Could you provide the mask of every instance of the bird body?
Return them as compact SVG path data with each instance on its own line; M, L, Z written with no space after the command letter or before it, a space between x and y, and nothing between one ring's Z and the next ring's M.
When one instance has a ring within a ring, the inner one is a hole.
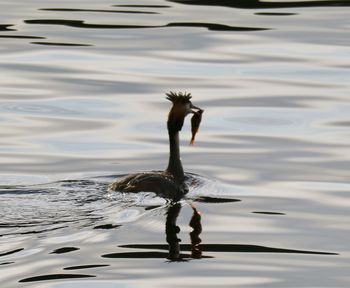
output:
M130 174L121 178L114 182L110 185L109 189L115 191L127 192L131 192L135 193L145 191L153 192L165 198L173 198L171 199L180 198L188 192L188 186L184 183L178 183L171 174L164 171L151 171L149 172L143 172Z

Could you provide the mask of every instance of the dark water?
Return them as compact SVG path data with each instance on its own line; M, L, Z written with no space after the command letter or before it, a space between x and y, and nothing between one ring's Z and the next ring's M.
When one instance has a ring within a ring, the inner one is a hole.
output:
M2 1L0 29L0 84L0 277L1 287L104 287L350 287L350 209L350 95L349 1L199 1L35 1ZM189 147L190 131L188 121L182 132L182 161L189 176L190 192L179 204L174 205L150 193L126 195L106 191L108 184L121 175L130 172L162 169L167 163L168 144L165 121L169 105L163 95L170 90L192 92L194 104L206 109L195 147ZM195 205L200 215L190 206Z

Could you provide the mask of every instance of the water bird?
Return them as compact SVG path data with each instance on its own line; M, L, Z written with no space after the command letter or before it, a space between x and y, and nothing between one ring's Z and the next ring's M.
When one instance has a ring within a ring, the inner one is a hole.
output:
M175 92L170 92L166 94L166 99L172 101L172 106L168 115L167 127L169 138L170 155L167 168L163 171L155 171L136 173L128 175L118 179L109 186L109 191L132 192L153 192L160 196L174 200L179 200L188 192L188 188L185 182L185 175L180 157L179 134L183 126L186 115L193 113L196 120L192 121L192 131L197 131L199 127L200 121L201 116L204 110L193 105L191 101L192 97L190 93Z

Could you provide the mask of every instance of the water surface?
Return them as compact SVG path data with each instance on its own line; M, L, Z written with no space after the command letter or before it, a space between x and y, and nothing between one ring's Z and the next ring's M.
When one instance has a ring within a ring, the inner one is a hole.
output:
M2 2L0 29L0 66L2 72L0 98L0 258L1 282L4 287L179 287L324 287L349 287L350 251L349 247L350 135L349 101L350 81L348 1L135 1L29 1ZM107 192L107 187L115 178L130 172L162 169L167 165L168 143L165 121L169 107L164 93L171 90L192 92L194 104L206 109L195 147L188 145L190 137L189 120L185 124L181 136L182 161L189 176L190 192L177 206L150 193L127 195ZM192 202L201 213L201 220L194 221Z

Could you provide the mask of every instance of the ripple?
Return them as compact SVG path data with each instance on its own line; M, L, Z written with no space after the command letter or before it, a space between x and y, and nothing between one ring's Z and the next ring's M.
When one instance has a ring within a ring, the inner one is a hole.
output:
M19 280L20 283L29 282L33 282L50 280L65 279L87 278L92 277L97 277L93 275L75 274L49 274L47 275L43 275L26 278Z
M127 259L165 259L169 256L167 252L163 252L155 251L153 252L143 251L141 252L127 252L113 253L101 255L101 257L106 258ZM190 258L190 254L184 254L180 253L179 257L184 258ZM213 258L211 257L205 257L205 256L202 258Z
M224 0L218 0L214 1L208 0L169 0L167 1L178 3L190 5L211 6L221 6L235 8L248 9L285 8L310 7L323 7L332 6L330 7L337 6L350 6L349 0L342 0L326 1L328 0L320 1L287 1L279 2L275 1L271 1L249 0L251 1L239 0L230 1Z
M270 30L269 28L249 27L237 27L219 24L209 23L194 23L189 22L185 23L170 23L162 27L192 27L207 28L208 30L215 31L259 31Z
M85 21L77 20L51 19L33 19L23 21L28 24L53 25L60 25L78 28L99 29L142 29L155 28L178 27L191 27L206 28L213 31L258 31L269 30L269 28L239 27L213 23L204 23L182 22L171 23L164 25L151 26L145 25L123 25L101 24L93 24L85 23Z
M9 103L4 102L0 103L0 111L5 112L24 114L43 115L69 115L76 114L76 112L68 109L62 108L60 108L56 106L45 104L34 104L22 102L15 102Z
M49 11L70 12L89 12L108 13L112 13L131 14L158 14L160 13L148 11L134 11L116 10L108 10L90 9L82 9L64 8L43 8L38 10Z
M289 16L300 15L297 13L281 12L259 12L255 13L255 15L270 16Z
M116 203L110 200L106 194L107 185L100 182L90 182L88 186L85 180L78 182L62 181L53 183L29 186L15 187L9 187L1 189L2 198L8 205L0 205L1 209L1 227L6 231L3 235L14 235L41 234L75 225L83 225L87 223L91 225L97 221L105 218L99 213L100 209L106 209Z
M16 31L16 29L9 28L15 25L12 24L0 24L0 31Z
M91 44L84 44L74 43L54 42L31 42L31 44L43 45L52 46L66 46L75 47L73 46L79 47L90 46L94 46Z
M256 214L271 215L285 215L287 214L279 212L263 211L253 211L252 213Z
M227 120L244 125L251 125L266 126L268 125L269 127L274 126L291 126L296 124L294 123L298 121L293 121L293 119L282 119L279 117L229 117L231 118L227 118Z
M19 248L17 249L5 252L0 253L0 257L6 256L9 255L14 254L23 250L25 249L23 248Z
M94 229L115 229L121 227L121 225L109 224L101 224L103 225L98 225L93 228Z
M0 266L5 265L9 265L14 263L16 262L2 262L1 264L0 262Z
M107 267L111 265L107 264L90 264L88 265L83 265L75 266L65 267L64 270L74 270L87 269L94 268Z
M120 4L116 5L111 5L114 7L123 7L140 8L171 8L171 6L163 5L138 5L134 4L136 5L124 4L122 5Z
M212 197L206 196L201 196L195 199L196 202L213 203L228 203L235 202L239 202L242 201L238 199L222 198Z
M68 253L70 252L79 250L81 248L73 247L64 247L56 249L49 254L63 254Z
M334 122L333 122L327 123L332 126L345 127L350 127L350 121L336 121Z
M0 235L1 236L6 236L23 235L40 234L47 232L51 232L56 230L61 229L68 227L69 226L62 226L60 227L51 228L45 229L36 230L21 232L14 232ZM17 226L17 228L21 227L22 226ZM26 226L24 227L28 227L30 226Z
M226 98L211 100L202 101L201 103L204 107L208 106L223 107L268 107L272 108L274 107L297 108L307 108L312 107L312 103L326 102L332 100L336 100L334 98L330 98L323 96L290 96L286 95L282 97L280 96L266 96L262 95L257 97L236 97Z
M163 207L167 201L151 192L135 193L123 193L113 192L107 193L108 184L113 180L124 175L111 175L89 179L70 179L43 184L24 186L6 186L0 187L0 194L3 200L0 204L0 229L3 229L2 236L45 234L58 230L67 229L71 227L90 227L94 229L106 230L119 229L124 223L134 222L142 216ZM220 184L195 174L187 173L186 177L190 190L186 198L196 202L209 203L226 203L241 201L220 193ZM51 253L61 253L59 249Z
M201 248L206 252L220 252L243 253L275 253L300 254L323 255L340 255L337 253L332 252L316 251L300 250L292 249L288 249L269 247L257 245L235 244L201 244ZM156 249L167 250L169 249L168 245L158 244L129 244L125 245L118 246L122 248L145 249ZM123 256L129 256L129 254L123 255L123 253L118 253L114 254L104 255L101 257L121 258L125 258ZM186 251L191 251L192 248L191 245L185 244L181 244L181 250Z
M18 39L46 39L46 37L37 36L33 36L19 35L0 35L0 38Z

